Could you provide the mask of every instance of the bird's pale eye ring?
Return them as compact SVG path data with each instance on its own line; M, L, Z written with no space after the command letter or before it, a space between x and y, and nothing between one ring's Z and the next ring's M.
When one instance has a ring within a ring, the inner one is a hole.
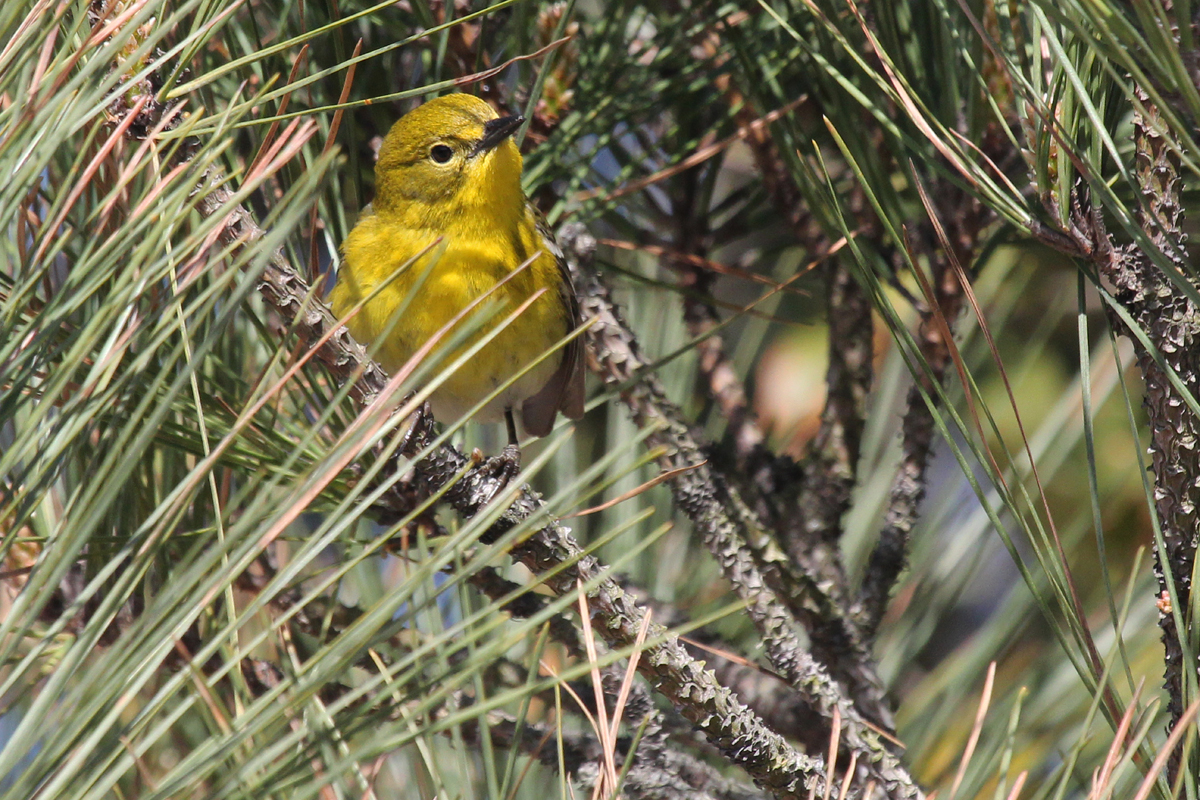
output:
M446 164L453 158L453 150L449 146L442 144L437 144L432 147L430 151L430 156L433 161L440 164Z

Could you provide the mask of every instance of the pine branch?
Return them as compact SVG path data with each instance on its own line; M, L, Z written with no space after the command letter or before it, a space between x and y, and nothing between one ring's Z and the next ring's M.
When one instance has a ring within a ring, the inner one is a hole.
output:
M719 682L730 689L774 730L802 744L807 752L827 751L830 732L828 722L781 676L743 659L723 657L722 652L733 654L735 648L717 637L702 631L693 631L687 638L685 645L694 657L705 662L714 672ZM687 615L673 605L651 597L645 590L623 581L623 586L634 594L638 601L653 611L655 618L668 627L674 627L686 623Z
M771 791L777 798L800 798L825 789L825 767L821 759L800 754L741 703L659 626L651 625L648 639L663 642L644 649L638 670L691 721L730 762L743 768L757 784ZM595 559L584 554L567 529L552 520L512 549L512 556L546 579L545 584L558 594L574 593L580 584L597 586L588 596L596 630L614 650L635 645L643 613ZM314 346L333 328L335 320L323 304L310 298L307 286L278 251L264 268L259 286L262 296L287 319L295 318L293 330L303 345ZM446 497L457 512L468 518L477 514L497 490L495 475L485 468L471 467L467 456L444 444L416 465L416 481L429 488L440 488L456 475L466 474ZM366 360L364 349L341 330L318 346L316 357L339 380L356 380L354 391L360 403L375 396L386 382L380 369ZM244 244L264 235L244 208L231 203L229 190L221 188L210 191L200 204L202 213L222 219L221 241L228 245ZM489 538L497 538L532 516L545 516L540 497L526 488L489 531ZM918 797L921 793L898 765L886 789L892 797ZM422 436L413 436L404 455L414 456L423 442Z
M1200 394L1200 312L1178 283L1186 281L1200 289L1186 260L1177 142L1142 93L1147 113L1134 114L1135 174L1141 189L1143 205L1137 216L1145 235L1175 274L1173 280L1137 244L1115 245L1105 229L1100 214L1077 195L1073 212L1073 230L1100 273L1116 287L1115 295L1153 346L1154 353L1114 314L1109 315L1113 325L1133 339L1145 384L1145 406L1148 414L1155 504L1163 547L1155 546L1155 570L1159 591L1157 602L1164 653L1164 681L1171 730L1184 714L1184 670L1190 671L1194 681L1199 664L1186 662L1178 619L1187 620L1187 609L1191 609L1192 575L1200 532L1200 422L1181 392L1181 387L1196 399ZM1172 783L1181 768L1181 749L1175 749L1168 764L1168 774Z
M815 662L796 637L797 620L784 598L803 598L804 623L812 630L835 627L849 621L837 615L839 607L822 595L823 587L816 581L793 575L783 555L723 475L708 465L696 436L682 420L682 413L669 401L656 377L643 371L647 365L633 332L629 329L599 276L585 266L596 243L580 225L567 225L558 234L576 280L585 317L591 321L587 336L592 365L610 385L620 386L620 396L639 426L659 426L647 439L647 446L663 448L660 466L665 470L689 469L669 482L678 506L693 521L724 574L747 605L747 612L758 629L772 665L828 723L837 711L843 721L846 744L864 754L881 779L893 786L903 770L822 666ZM859 690L867 712L891 716L867 651L863 648L827 666L834 675Z
M865 651L864 638L848 612L852 600L840 552L841 520L848 508L856 477L867 395L873 378L872 357L873 322L871 301L844 262L834 259L826 269L827 320L829 328L827 394L819 428L803 466L803 477L793 514L787 516L781 536L792 562L829 588L831 605L845 615L844 632L827 625L815 628L812 634L813 653L825 664L863 662L859 653ZM871 693L880 691L877 677L860 666L849 685L859 708L878 708L872 719L891 728L893 722L886 703L871 704Z
M763 474L777 497L762 504L770 513L778 540L785 547L791 566L781 574L802 573L807 582L779 593L809 630L813 653L849 691L857 708L876 724L888 729L893 727L892 713L872 664L866 640L851 613L852 596L840 554L841 519L847 509L855 481L867 398L873 378L872 359L873 318L871 302L845 265L835 260L826 267L826 305L829 335L826 403L817 435L800 470L789 475L774 467ZM829 251L828 238L811 214L768 129L762 127L747 138L756 166L776 210L811 255ZM806 610L812 599L809 583L820 587L821 609L817 615ZM867 213L861 196L855 199L860 212ZM740 93L732 92L732 105L741 99Z
M708 764L669 745L664 728L663 714L655 706L644 684L634 682L625 705L624 716L630 729L643 729L627 779L622 788L624 795L645 800L683 800L691 797L746 800L762 796L749 788L724 779ZM599 778L600 744L593 736L576 736L574 742L568 742L568 749L584 753L586 757L567 757L566 772L580 780L584 789L591 791ZM498 734L496 725L489 723L491 736L510 746L514 743L552 768L558 768L557 754L553 748L543 749L545 733L537 725L525 724L526 732L518 743L510 736L515 727L510 723ZM550 620L550 635L578 659L588 658L582 632L563 617L557 616ZM470 582L494 600L509 595L520 587L488 567L473 574ZM524 592L503 607L515 616L530 617L540 612L550 601L533 594ZM619 661L602 669L606 701L614 703L626 668ZM624 762L632 742L623 738L617 759Z
M649 763L636 757L622 785L622 795L640 800L759 800L764 796L750 787L727 779L709 765L690 755L672 750L666 752L660 761ZM518 729L515 718L493 711L488 716L488 732L494 744L521 750L551 769L559 768L556 738L560 734L551 727L527 721ZM600 778L601 744L591 734L563 733L565 767L568 773L576 778L585 792L591 793ZM464 726L464 738L469 742L478 741L478 723ZM618 741L617 755L623 759L631 743L626 737Z

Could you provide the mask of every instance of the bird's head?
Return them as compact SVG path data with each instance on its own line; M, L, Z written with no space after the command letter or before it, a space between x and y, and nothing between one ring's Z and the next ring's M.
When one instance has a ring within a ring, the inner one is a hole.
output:
M484 100L469 94L453 94L434 99L410 111L393 125L382 145L376 167L377 186L374 207L380 213L404 214L411 222L440 228L449 217L497 208L524 209L524 200L520 184L522 158L511 136L523 122L523 117L500 117Z

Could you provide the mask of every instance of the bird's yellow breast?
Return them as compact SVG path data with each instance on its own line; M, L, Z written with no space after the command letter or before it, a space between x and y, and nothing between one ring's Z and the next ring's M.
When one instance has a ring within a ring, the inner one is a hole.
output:
M457 370L432 395L435 417L452 422L548 349L568 332L568 313L559 290L561 279L553 253L542 241L531 212L523 208L524 216L512 225L478 225L478 220L464 219L461 226L450 225L440 233L428 228L415 229L379 214L365 214L343 244L344 261L330 302L340 318L382 284L387 284L347 323L353 336L368 345L384 333L392 314L407 301L407 306L379 346L376 357L389 372L398 370L462 311L484 295L489 297L441 336L440 342L448 343L458 330L476 328L440 365L444 367L504 323L505 318L542 288L547 291ZM551 356L510 387L476 417L482 421L498 421L506 407L513 407L542 387L558 365L558 356ZM498 287L499 282L536 254L536 260ZM431 250L404 267L427 246Z

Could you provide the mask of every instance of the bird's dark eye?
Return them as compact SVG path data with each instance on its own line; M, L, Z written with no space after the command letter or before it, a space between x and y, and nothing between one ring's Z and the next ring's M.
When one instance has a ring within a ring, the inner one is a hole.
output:
M453 150L447 145L439 144L432 147L430 151L430 156L435 163L443 164L447 163L453 158Z

